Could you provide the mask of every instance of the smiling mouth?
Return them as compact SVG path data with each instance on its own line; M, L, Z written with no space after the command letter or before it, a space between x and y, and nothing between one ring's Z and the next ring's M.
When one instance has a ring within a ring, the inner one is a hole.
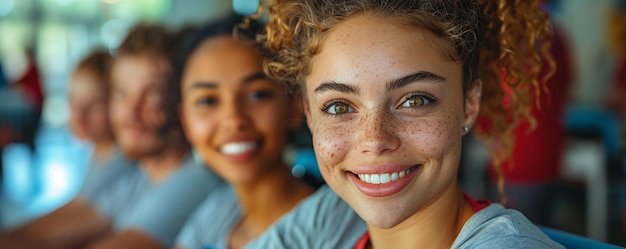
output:
M253 142L235 142L233 143L229 143L224 145L220 147L220 152L226 155L233 155L245 153L250 152L254 150L258 147L257 143Z
M404 177L411 172L415 170L418 166L417 165L405 170L397 172L388 173L374 174L355 174L360 180L370 184L385 184L391 182L396 181Z

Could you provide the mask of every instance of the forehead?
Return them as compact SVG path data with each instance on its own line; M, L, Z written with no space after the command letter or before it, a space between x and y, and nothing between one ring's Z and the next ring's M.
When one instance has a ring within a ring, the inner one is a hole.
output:
M461 75L460 64L450 59L449 54L451 47L445 40L438 38L430 31L409 25L391 17L383 17L372 14L361 14L344 20L333 27L324 41L320 54L313 57L311 70L312 74L324 73L323 77L346 77L346 79L337 78L320 80L333 80L347 82L352 82L352 79L363 77L365 73L370 77L375 76L379 77L404 75L419 70L426 70L441 73L451 66L458 70L455 74ZM350 74L344 71L348 68L355 73Z
M192 73L197 76L199 74L207 76L215 76L231 74L245 74L249 71L259 71L262 67L260 54L256 52L253 46L237 40L229 36L222 36L208 39L201 43L195 51L189 57L185 71L185 75Z
M83 69L79 69L72 74L70 78L69 90L70 94L74 93L79 95L82 94L88 94L86 93L104 95L108 87L104 79L99 78L98 75L90 70Z
M113 88L146 88L154 86L156 84L164 84L170 69L168 62L165 58L143 54L145 55L124 55L116 58L111 70L111 83Z

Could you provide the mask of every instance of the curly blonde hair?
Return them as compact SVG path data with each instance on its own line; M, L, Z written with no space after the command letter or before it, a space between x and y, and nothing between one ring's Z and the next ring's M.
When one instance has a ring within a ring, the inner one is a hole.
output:
M553 72L555 65L549 53L549 43L552 33L548 15L540 10L540 0L329 0L277 0L269 7L270 15L265 34L258 37L273 54L265 62L266 75L274 80L288 86L291 90L296 91L304 85L304 78L310 71L310 59L320 52L326 36L335 25L345 19L356 14L369 13L391 18L398 21L429 30L438 37L448 41L452 46L450 58L460 63L463 71L463 86L466 92L480 79L483 83L479 118L484 125L478 127L477 132L485 141L492 154L494 166L500 175L499 187L502 191L504 184L500 165L511 153L514 140L513 130L520 120L533 120L530 111L532 99L531 93L536 95L545 90L545 82L551 74L540 74L544 61L549 65L549 71Z

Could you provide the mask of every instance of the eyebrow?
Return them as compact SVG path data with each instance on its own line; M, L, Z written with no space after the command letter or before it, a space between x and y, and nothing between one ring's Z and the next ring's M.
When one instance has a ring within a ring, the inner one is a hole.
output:
M247 84L260 79L267 79L267 78L263 72L256 72L244 78L241 82L243 84Z
M402 88L410 84L418 82L426 82L441 83L447 80L443 77L434 73L426 71L419 71L391 81L388 83L386 88L388 92L389 91L397 89Z
M316 88L315 88L314 92L317 93L328 91L337 91L347 93L358 94L359 90L358 87L355 86L342 83L334 82L325 82L321 84Z
M188 91L195 89L201 89L205 88L214 89L218 88L218 84L217 84L213 82L196 82L191 85L191 86L187 88L187 92ZM267 79L267 77L261 72L256 72L244 78L241 82L241 83L245 85L260 79Z
M420 82L430 82L439 83L447 81L444 77L431 72L425 71L420 71L402 77L391 81L387 83L386 90L389 91L401 88L413 83ZM314 91L316 93L328 91L337 91L346 93L357 94L359 93L359 88L353 85L331 81L332 82L325 82L319 85Z
M194 83L186 89L186 91L190 91L196 89L201 89L206 88L215 89L217 88L217 84L212 82L198 82Z

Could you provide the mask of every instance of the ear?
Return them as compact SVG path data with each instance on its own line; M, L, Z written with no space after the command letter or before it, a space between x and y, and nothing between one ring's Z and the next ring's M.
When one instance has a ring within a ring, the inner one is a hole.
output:
M466 92L465 96L464 115L464 120L463 125L469 129L474 125L478 116L480 109L480 104L482 88L483 84L481 80L476 80L473 86L470 90Z

